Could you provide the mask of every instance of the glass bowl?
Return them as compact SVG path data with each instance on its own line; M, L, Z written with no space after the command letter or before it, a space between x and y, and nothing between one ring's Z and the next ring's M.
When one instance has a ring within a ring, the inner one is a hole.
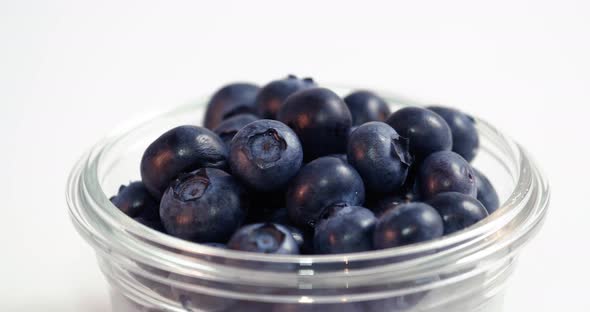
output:
M67 199L72 220L80 235L95 249L99 265L110 284L113 311L386 311L463 311L501 311L504 286L514 267L521 249L537 232L545 217L549 201L549 188L547 182L527 153L517 144L483 120L476 118L481 142L480 152L472 164L489 177L500 195L502 207L483 221L467 229L433 241L391 249L351 254L283 256L239 252L214 248L185 241L155 231L136 222L119 211L109 200L121 184L139 179L139 163L144 150L156 138L169 129L182 124L200 124L205 108L206 98L144 121L135 123L110 135L97 144L74 167L67 185ZM422 104L382 91L393 110L404 106ZM350 89L334 88L337 93L346 94Z

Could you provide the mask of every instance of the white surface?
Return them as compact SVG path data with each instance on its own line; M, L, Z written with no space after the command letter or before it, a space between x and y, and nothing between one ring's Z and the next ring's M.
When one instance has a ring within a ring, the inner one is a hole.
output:
M66 177L75 160L95 141L116 125L147 110L168 108L209 92L225 82L237 79L267 80L291 73L314 76L318 81L342 82L378 87L459 107L487 119L514 137L534 155L549 177L554 191L549 219L537 239L526 249L508 295L505 311L589 311L586 282L590 274L588 246L590 209L587 200L590 82L590 6L588 1L360 1L350 5L343 1L205 1L0 1L0 187L2 199L0 311L108 311L106 286L95 264L91 249L79 238L67 218L64 191Z

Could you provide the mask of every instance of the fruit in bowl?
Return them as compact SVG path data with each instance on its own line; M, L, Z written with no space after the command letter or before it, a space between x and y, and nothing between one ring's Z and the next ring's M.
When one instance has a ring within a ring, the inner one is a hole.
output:
M273 81L260 88L250 83L234 83L224 86L214 93L208 104L203 127L195 125L180 125L162 134L147 147L139 164L142 180L123 186L112 199L113 204L130 217L165 234L202 244L222 244L231 250L272 254L327 254L365 252L423 242L464 230L484 219L499 207L498 197L488 178L469 164L478 153L479 139L474 119L456 109L442 106L406 107L391 112L387 102L374 91L366 90L353 91L343 98L331 90L320 86L310 78L301 79L289 74L286 78Z
M71 216L81 235L96 248L100 266L112 286L113 307L117 311L203 310L208 311L442 311L496 311L502 297L500 290L513 268L518 251L540 225L548 205L548 184L525 151L491 125L451 107L412 105L411 101L376 91L329 88L310 79L291 76L261 85L234 83L223 86L212 95L208 105L187 105L135 126L132 131L120 132L97 144L75 168L67 187ZM204 115L204 127L195 121ZM120 187L121 181L134 181Z

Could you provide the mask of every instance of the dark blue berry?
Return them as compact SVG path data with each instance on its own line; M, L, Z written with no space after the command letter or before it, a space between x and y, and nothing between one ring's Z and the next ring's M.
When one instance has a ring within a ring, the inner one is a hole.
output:
M498 195L495 189L487 177L481 172L474 168L477 190L477 198L484 206L490 215L494 212L499 208L500 204Z
M222 170L211 168L202 168L174 180L163 196L160 208L160 215L167 232L173 236L197 242L226 242L242 223L246 214L244 207L248 207L243 201L243 191L237 180Z
M126 186L122 185L119 189L117 196L114 196L109 200L124 213L138 222L148 227L160 232L165 232L159 216L159 204L150 194L142 182L133 182Z
M330 254L360 252L372 250L373 242L373 233L376 220L375 215L369 210L365 208L356 206L348 206L346 207L339 207L338 211L333 212L319 222L315 229L314 242L314 252L321 254Z
M477 189L475 179L475 173L469 163L459 155L453 152L447 151L442 151L430 155L422 164L418 173L418 183L421 196L427 199L431 198L439 193L450 192L457 192L469 195L475 197L477 196Z
M204 121L204 126L209 129L214 129L224 120L236 115L245 113L256 114L256 105L255 100L259 90L259 87L255 85L247 83L233 83L225 86L215 92L208 103Z
M365 90L359 90L361 91L356 91L350 94L343 99L350 111L352 116L352 126L358 126L371 121L385 121L391 113L390 109L385 100L373 92Z
M338 158L328 156L319 158L305 165L291 182L287 192L287 198L286 202L290 220L300 227L306 229L315 227L320 217L326 208L338 204L342 205L357 206L362 205L364 201L365 195L364 185L362 179L358 173L352 166Z
M457 153L470 162L475 158L479 148L479 138L477 130L475 126L475 120L471 117L458 110L452 108L436 106L432 106L428 108L441 116L447 123L451 129L453 141L453 146L452 150Z
M387 123L395 129L400 136L409 139L410 150L413 156L420 160L435 152L446 150L451 151L453 144L451 131L445 120L437 114L430 110L419 107L406 107L394 112L387 120Z
M232 141L230 153L230 164L232 173L249 187L255 190L267 192L283 188L295 175L301 166L303 158L303 151L297 135L288 127L279 121L263 119L250 123L239 131Z
M409 151L409 147L408 140L402 137L391 127L387 124L382 122L369 122L360 126L351 134L348 144L347 159L351 164L359 173L364 180L367 191L382 193L398 191L404 183L408 174L408 170L413 161Z
M413 194L410 193L406 194L389 194L375 200L368 206L374 213L378 218L388 211L395 208L404 203L409 203L413 201Z
M383 249L412 244L431 240L442 236L444 230L442 218L434 208L424 203L406 203L398 206L394 209L388 211L378 219L375 229L374 238L374 247L377 249Z
M344 102L333 92L324 88L310 88L295 93L288 97L278 114L278 119L293 129L298 136L303 146L304 156L305 161L310 161L314 159L325 155L343 153L346 151L346 147L349 130L351 126L351 116L349 111Z
M150 194L141 181L131 183L127 186L121 186L117 195L111 198L111 202L124 213L131 218L141 217L147 220L159 220L159 204Z
M476 198L460 193L452 192L438 194L428 201L428 204L435 208L442 217L444 226L444 234L447 235L464 229L478 222L488 216L488 213L483 205Z
M221 122L213 131L221 138L228 148L230 147L230 144L233 138L238 131L248 124L259 119L257 116L250 114L240 114L229 118Z
M150 192L156 199L160 199L163 193L168 187L171 181L178 177L182 173L189 172L199 168L205 167L218 168L223 169L227 167L228 150L224 143L216 134L209 130L201 127L191 126L181 126L170 130L151 143L144 153L141 162L141 174L143 183Z
M310 78L300 79L293 75L290 75L283 79L273 81L261 88L257 96L256 101L258 114L263 118L270 119L276 119L278 112L282 106L286 98L297 91L315 86L315 83Z
M242 227L233 235L228 244L229 249L252 252L271 254L298 254L299 252L298 246L288 229L280 225L271 223L262 223L258 224L253 224Z

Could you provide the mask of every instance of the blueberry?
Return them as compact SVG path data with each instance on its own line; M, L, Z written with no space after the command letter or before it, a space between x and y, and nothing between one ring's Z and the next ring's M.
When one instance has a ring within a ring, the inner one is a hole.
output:
M402 204L412 202L414 196L410 193L406 194L392 194L386 195L374 201L369 207L374 213L378 218L380 217L389 210L393 209L397 207Z
M385 100L373 92L365 90L360 90L352 93L345 97L344 100L350 111L352 116L352 126L358 126L371 121L385 121L391 113L390 109Z
M358 127L358 129L351 134L348 144L347 159L351 164L359 173L364 180L367 191L382 193L398 191L405 182L409 168L412 163L412 157L409 153L409 147L408 140L402 137L391 127L387 124L382 122L368 122Z
M479 147L479 138L477 130L475 126L475 120L471 117L458 110L452 108L436 106L432 106L428 108L441 116L447 123L451 129L453 141L453 146L452 150L457 153L470 162L475 158Z
M141 162L141 174L143 183L150 192L156 199L160 199L172 180L176 178L182 173L188 172L203 167L207 167L223 169L227 167L228 150L224 143L216 134L209 130L201 127L191 126L180 126L170 130L151 143L144 153Z
M173 236L197 242L226 242L232 234L243 222L245 215L243 197L243 191L237 180L222 170L211 168L202 168L174 180L163 196L160 208L160 215L167 232Z
M459 155L453 152L447 151L442 151L430 155L422 164L418 173L418 182L420 193L424 198L428 199L439 193L448 192L457 192L466 194L471 196L476 197L477 193L477 189L475 181L475 174L469 163Z
M477 198L484 206L490 215L494 212L499 208L500 204L498 194L489 180L483 173L474 168L475 177L477 189Z
M488 216L488 213L483 205L476 198L460 193L452 192L438 194L428 201L428 204L435 208L438 211L442 218L444 226L444 234L447 235L464 229L478 222Z
M442 218L434 208L424 203L419 203L409 203L400 205L395 209L387 211L377 222L374 234L374 247L377 249L382 249L412 244L431 240L442 236L444 228Z
M345 153L348 134L351 124L351 116L349 110L341 99L333 92L324 88L310 88L295 93L288 97L278 114L278 119L293 129L301 141L303 148L305 161L309 161L319 157L331 154Z
M229 249L252 252L271 254L299 254L297 243L291 235L288 229L280 225L271 223L260 223L245 226L241 228L233 235L228 244Z
M314 252L321 254L330 254L360 252L372 250L373 233L376 220L375 215L369 210L365 208L356 206L347 206L339 209L319 222L315 229L314 242Z
M221 138L228 148L230 147L230 144L233 138L238 131L248 124L259 119L257 116L250 114L240 114L229 118L221 122L213 131Z
M259 90L259 87L255 85L247 83L233 83L225 86L215 92L208 103L204 121L204 127L211 129L215 128L224 120L236 115L245 113L256 114L256 105L255 100Z
M387 119L387 123L395 129L399 135L409 139L409 143L411 152L418 160L422 160L434 152L446 150L451 151L453 144L451 131L445 120L437 114L430 110L418 107L405 107L395 112Z
M292 222L301 228L306 229L313 228L326 208L337 204L353 206L363 205L365 195L365 191L362 179L358 173L352 166L338 158L328 156L319 158L305 165L291 182L286 195L286 202L289 216Z
M121 186L117 195L111 198L111 202L124 213L128 216L132 218L140 217L147 220L159 220L159 204L151 195L141 181L131 183L127 186Z
M315 83L310 78L302 79L298 79L296 76L290 75L283 79L273 81L261 88L256 98L256 102L258 114L263 118L268 119L276 119L278 112L282 106L286 98L297 91L315 86Z
M114 196L109 200L124 213L138 222L148 227L160 232L165 232L159 216L159 204L151 195L141 181L137 182L133 182L126 186L122 185L119 189L117 196Z
M303 151L297 135L288 127L279 121L263 119L250 123L238 132L231 143L230 156L230 164L232 173L249 187L255 190L267 192L283 188L298 171L301 166L303 157Z

